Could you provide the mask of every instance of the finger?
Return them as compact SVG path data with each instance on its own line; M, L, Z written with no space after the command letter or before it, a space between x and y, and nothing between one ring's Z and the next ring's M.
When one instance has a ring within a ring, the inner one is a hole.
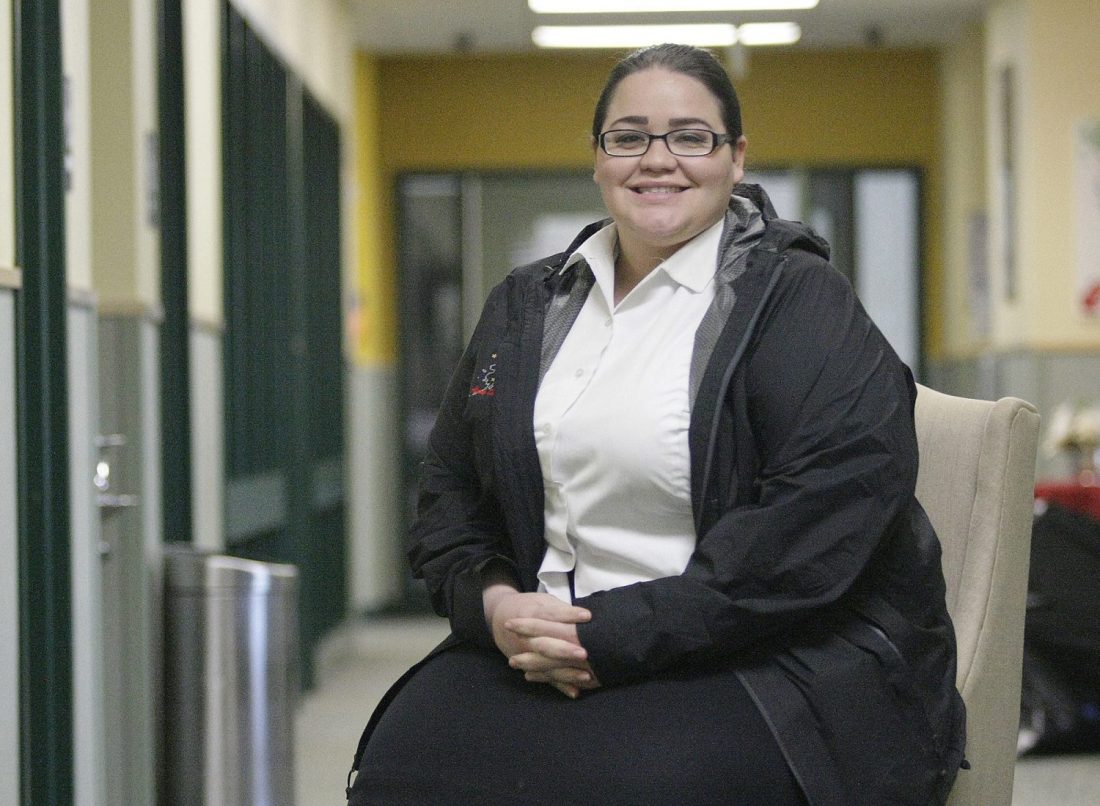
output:
M560 659L549 658L539 653L531 652L523 652L510 657L508 663L512 668L524 671L543 672L548 672L554 669L565 668L569 664Z
M581 686L591 683L593 677L588 671L571 667L561 667L542 671L530 671L525 673L525 679L529 682L560 683Z
M579 697L580 691L578 687L567 683L561 683L553 682L549 684L564 694L571 699L576 699Z
M587 681L579 681L575 684L583 691L589 691L597 689L601 687L600 683L594 676L590 676Z
M586 661L588 652L582 647L569 641L547 636L532 637L528 642L529 650L553 659L557 659L574 665L579 661Z
M504 628L524 637L533 638L545 636L568 642L573 645L580 646L575 625L571 623L565 623L533 618L512 618L505 621Z
M520 648L508 657L514 667L539 671L544 669L562 666L568 666L582 668L587 665L587 660L583 655L577 652L579 648L560 642L551 643L551 639L535 639L528 646Z
M592 616L591 612L587 609L568 604L551 596L542 596L533 602L531 609L523 612L524 616L539 618L562 623L578 623L591 620Z

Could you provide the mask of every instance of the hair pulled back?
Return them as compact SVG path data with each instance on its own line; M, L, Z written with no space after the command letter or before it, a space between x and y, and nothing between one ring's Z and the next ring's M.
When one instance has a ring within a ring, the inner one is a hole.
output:
M633 73L652 68L661 68L682 74L700 81L718 101L727 134L736 139L743 135L739 100L733 86L723 66L713 54L701 48L680 44L666 43L639 49L627 55L614 66L598 99L593 118L592 135L595 139L600 133L614 92L621 81Z

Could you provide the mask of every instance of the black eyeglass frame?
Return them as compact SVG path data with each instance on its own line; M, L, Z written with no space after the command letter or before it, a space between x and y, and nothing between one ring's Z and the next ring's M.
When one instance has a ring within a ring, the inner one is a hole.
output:
M647 153L654 140L663 140L667 149L675 156L688 158L709 156L722 145L735 142L736 138L731 135L719 133L706 129L690 128L673 129L660 135L633 129L618 129L608 130L599 134L597 139L600 147L607 156L619 158L640 157ZM676 153L670 144L668 138L682 132L694 132L710 134L712 141L712 147L704 153L684 154ZM629 132L644 136L648 138L645 148L640 152L633 154L615 154L610 152L607 147L605 138L610 134Z

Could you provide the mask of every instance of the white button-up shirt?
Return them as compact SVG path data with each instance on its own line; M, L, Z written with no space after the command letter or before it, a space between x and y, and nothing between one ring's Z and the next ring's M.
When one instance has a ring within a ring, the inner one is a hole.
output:
M689 242L645 277L616 307L614 303L614 259L617 236L614 223L585 240L565 266L583 258L594 272L595 284L542 381L534 407L534 430L544 483L546 553L538 574L540 589L570 602L569 574L572 570L575 596L682 573L696 544L691 504L689 436L689 375L696 329L714 298L714 280L723 221L718 222Z

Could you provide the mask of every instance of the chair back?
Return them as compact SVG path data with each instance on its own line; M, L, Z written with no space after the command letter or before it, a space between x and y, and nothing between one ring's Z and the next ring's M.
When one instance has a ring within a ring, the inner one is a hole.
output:
M967 706L967 757L973 769L959 772L948 806L1011 804L1019 720L1021 669L1039 417L1035 408L1022 400L1006 398L993 402L954 397L919 385L915 416L920 459L916 496L927 512L942 544L947 605L954 623L958 646L957 685Z

